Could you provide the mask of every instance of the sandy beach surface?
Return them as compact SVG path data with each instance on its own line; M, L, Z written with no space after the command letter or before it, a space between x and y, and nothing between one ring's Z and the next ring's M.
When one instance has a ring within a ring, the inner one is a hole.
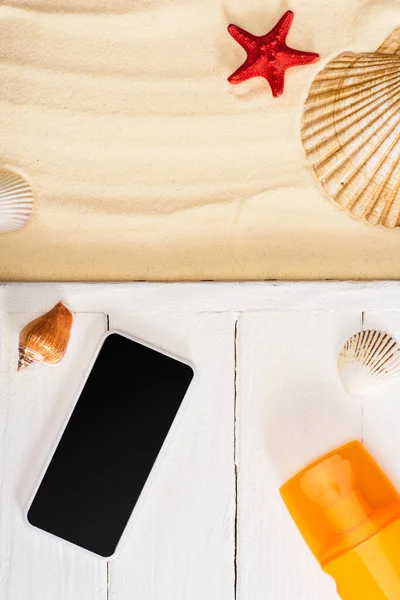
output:
M323 193L305 158L300 136L302 108L313 78L329 59L343 51L375 51L400 21L400 0L291 0L166 0L5 0L0 9L0 162L25 172L35 191L35 207L31 221L26 228L0 236L0 279L5 280L120 280L345 279L400 278L400 231L371 227L346 215ZM259 78L234 87L225 80L243 61L245 52L225 31L232 22L258 35L268 32L289 7L296 15L288 40L291 47L321 53L321 62L288 71L284 96L273 100L268 84Z

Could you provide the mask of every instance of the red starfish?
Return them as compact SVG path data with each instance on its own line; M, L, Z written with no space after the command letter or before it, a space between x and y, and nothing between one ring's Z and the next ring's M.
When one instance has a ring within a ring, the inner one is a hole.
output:
M261 36L256 36L245 31L235 25L229 25L228 30L231 35L247 52L247 59L227 80L233 84L242 82L253 77L263 76L269 82L274 97L282 96L284 89L284 79L286 68L313 63L319 59L319 54L292 49L286 45L286 39L294 18L294 13L288 10L276 25L268 34Z

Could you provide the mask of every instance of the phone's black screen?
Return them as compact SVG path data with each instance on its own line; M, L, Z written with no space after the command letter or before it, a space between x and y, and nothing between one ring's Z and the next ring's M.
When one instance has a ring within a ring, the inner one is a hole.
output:
M106 338L34 499L28 513L28 520L33 525L104 557L112 556L170 427L193 377L193 370L187 365L114 332Z

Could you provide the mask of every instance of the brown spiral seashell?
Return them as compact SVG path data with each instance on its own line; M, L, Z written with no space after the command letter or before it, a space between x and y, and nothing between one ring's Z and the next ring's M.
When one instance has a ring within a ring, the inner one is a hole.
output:
M19 339L19 349L18 372L35 362L46 362L52 364L56 364L61 361L66 351L69 342L73 319L73 315L69 308L60 301L48 312L29 323L22 329Z

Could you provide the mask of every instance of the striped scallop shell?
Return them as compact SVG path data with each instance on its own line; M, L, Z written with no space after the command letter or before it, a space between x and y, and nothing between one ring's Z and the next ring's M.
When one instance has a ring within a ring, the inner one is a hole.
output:
M18 229L26 224L30 217L33 205L33 193L31 188L27 181L20 175L7 169L0 168L0 234Z
M342 209L349 211L353 216L374 225L380 224L388 228L400 227L400 28L397 28L376 53L357 54L349 52L344 53L335 58L319 73L311 87L304 111L302 133L303 145L314 170L326 193L334 199Z
M371 395L378 392L383 385L389 380L400 375L400 348L396 341L387 333L376 330L364 330L357 333L347 340L342 349L338 361L338 368L344 387L350 394L359 395Z

